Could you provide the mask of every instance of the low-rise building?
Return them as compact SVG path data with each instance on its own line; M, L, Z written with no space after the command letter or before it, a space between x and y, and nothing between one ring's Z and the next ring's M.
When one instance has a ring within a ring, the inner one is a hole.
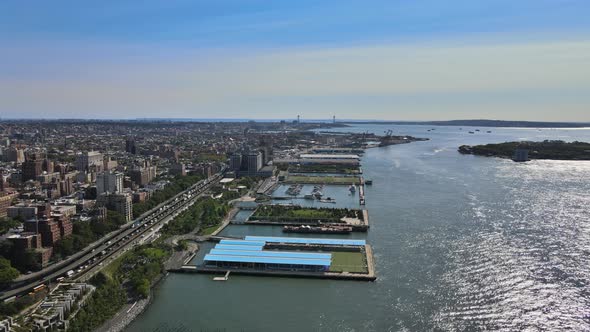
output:
M82 283L59 284L35 310L26 316L31 321L33 326L36 331L46 331L67 330L68 326L68 322L72 315L76 313L78 308L82 307L88 297L95 289L93 285Z
M18 193L8 193L0 192L0 218L3 218L9 216L8 214L8 210L9 210L13 200L18 196Z
M37 205L22 204L22 203L7 208L7 213L8 217L13 218L21 217L23 220L27 220L33 218L37 215L38 211L38 209Z

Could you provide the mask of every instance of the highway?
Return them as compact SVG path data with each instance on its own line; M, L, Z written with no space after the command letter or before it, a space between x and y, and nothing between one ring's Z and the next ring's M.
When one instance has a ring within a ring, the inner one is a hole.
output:
M0 295L0 300L4 300L30 292L34 287L52 282L61 277L76 279L83 276L86 272L99 270L103 266L105 261L112 256L116 256L145 238L145 234L149 234L154 229L158 229L195 203L202 194L222 179L225 172L225 168L221 171L208 179L200 181L186 190L178 194L147 212L132 222L128 223L120 229L103 238L100 242L96 242L79 253L72 256L68 259L38 273L32 278L21 283L15 288L6 291ZM69 271L74 271L74 274L67 275Z

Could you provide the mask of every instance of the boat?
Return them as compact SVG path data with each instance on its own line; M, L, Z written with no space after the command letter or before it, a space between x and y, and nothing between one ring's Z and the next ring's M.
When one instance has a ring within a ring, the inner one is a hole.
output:
M373 181L371 180L365 180L365 184L368 185L372 185L373 183Z
M311 193L311 197L312 196L317 199L320 199L323 195L323 194L321 190L325 187L322 185L316 185Z
M336 203L336 200L330 197L328 197L324 199L320 199L319 201L323 203Z
M352 232L352 227L348 226L339 226L335 225L325 226L308 226L310 225L292 226L287 225L283 227L283 232L288 233L305 233L328 234L348 234Z
M349 186L349 190L351 193L355 193L356 191L356 186L354 184L351 184L350 188Z
M492 131L487 131L487 133L492 133Z
M474 134L476 132L470 131L469 130L469 134Z
M303 198L308 199L313 199L311 200L315 199L315 196L312 194L307 194L303 196L305 197Z
M292 185L288 188L286 192L288 195L295 196L299 194L302 189L303 186L298 184L294 185Z

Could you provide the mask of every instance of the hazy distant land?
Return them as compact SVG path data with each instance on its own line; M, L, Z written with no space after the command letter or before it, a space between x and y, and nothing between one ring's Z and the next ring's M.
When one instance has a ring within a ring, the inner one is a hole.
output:
M347 123L354 124L352 123L381 124L406 125L422 125L445 126L485 127L507 127L530 128L579 128L590 127L590 122L550 122L528 121L517 121L495 120L460 120L438 121L357 121L342 121L343 123Z

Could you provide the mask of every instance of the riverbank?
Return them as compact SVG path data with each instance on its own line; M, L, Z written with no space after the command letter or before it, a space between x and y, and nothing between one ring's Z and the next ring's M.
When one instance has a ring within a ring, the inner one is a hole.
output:
M190 262L199 250L199 245L191 241L201 236L202 229L198 228L187 234L172 236L163 241L167 244L177 249L183 242L186 247L180 250L175 250L164 263L164 272L150 285L150 289L148 297L144 299L140 299L133 303L129 303L125 305L111 318L94 331L99 332L122 332L131 323L147 309L154 299L154 290L160 282L164 280L168 274L167 270L173 270L181 267L181 266ZM240 209L233 207L227 214L211 235L216 235L229 225L230 221ZM243 197L237 200L245 198Z

